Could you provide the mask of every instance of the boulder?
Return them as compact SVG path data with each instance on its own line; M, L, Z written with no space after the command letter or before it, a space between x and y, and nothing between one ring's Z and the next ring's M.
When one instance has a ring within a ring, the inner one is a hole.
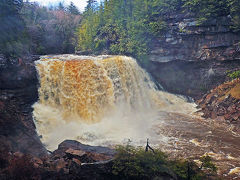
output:
M101 154L109 156L114 156L115 152L116 154L115 150L105 147L99 146L94 146L86 145L74 140L65 140L65 141L59 144L58 149L59 150L68 149L70 148L76 150L81 150L81 151L94 153Z
M60 144L59 143L58 149L53 152L51 156L53 156L50 158L54 160L58 159L63 158L66 160L74 161L72 160L75 159L74 162L78 159L78 163L76 164L83 163L92 163L104 161L108 161L112 159L116 152L115 151L111 149L106 147L96 146L85 145L77 141L71 140L65 140L65 141Z

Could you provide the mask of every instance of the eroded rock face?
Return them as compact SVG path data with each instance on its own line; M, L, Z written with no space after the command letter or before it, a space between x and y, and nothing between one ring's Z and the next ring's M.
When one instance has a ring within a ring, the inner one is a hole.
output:
M200 26L194 17L184 14L178 14L168 17L167 21L169 29L160 37L155 41L153 49L150 54L150 63L147 69L158 82L168 91L174 93L187 95L198 99L205 93L211 89L222 83L226 80L226 72L229 70L240 69L240 33L232 32L230 28L230 17L220 17L217 19L212 19Z
M32 115L32 104L37 101L38 97L38 92L37 87L38 81L36 75L36 71L31 58L10 60L5 58L4 56L0 56L0 137L1 145L0 149L5 150L9 152L14 152L18 151L27 154L31 154L37 156L43 156L47 154L46 150L43 146L35 130L35 126L33 122Z
M240 80L236 78L236 80L231 81L223 84L212 90L211 91L210 93L205 95L202 99L198 101L198 103L201 108L205 118L210 118L220 120L218 121L228 122L232 124L236 124L237 125L235 130L239 130L240 121Z
M166 90L172 93L185 95L190 96L196 99L200 98L206 93L213 88L228 80L227 74L230 71L240 70L240 63L239 59L234 61L225 61L221 62L217 61L195 61L190 62L186 61L175 61L164 63L152 62L148 69L148 70L157 82L161 84L164 88Z
M0 53L0 89L3 90L9 89L10 90L14 90L24 88L35 85L38 83L36 74L36 70L33 61L39 59L39 56L28 56L24 58L7 59L2 55Z
M163 62L167 62L177 60L189 61L206 60L216 60L220 61L227 60L233 60L240 59L240 34L232 32L230 28L230 24L231 20L230 17L220 17L217 19L209 19L206 23L199 25L198 24L197 20L189 15L181 14L182 15L177 14L171 16L167 18L168 29L167 32L160 37L155 41L155 45L151 53L150 58L152 61Z

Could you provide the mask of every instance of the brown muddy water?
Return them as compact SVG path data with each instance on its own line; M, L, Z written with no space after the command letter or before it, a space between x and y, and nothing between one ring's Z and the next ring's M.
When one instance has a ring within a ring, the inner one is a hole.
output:
M164 144L160 147L163 151L168 152L169 156L173 158L188 158L194 160L198 162L200 156L208 154L212 158L214 163L218 166L218 174L222 176L224 180L225 179L240 179L240 136L231 130L232 129L229 125L224 123L220 123L214 120L208 119L204 119L197 116L193 116L185 115L178 113L164 113L162 112L158 115L163 116L164 120L153 128L154 132L168 137L168 143Z

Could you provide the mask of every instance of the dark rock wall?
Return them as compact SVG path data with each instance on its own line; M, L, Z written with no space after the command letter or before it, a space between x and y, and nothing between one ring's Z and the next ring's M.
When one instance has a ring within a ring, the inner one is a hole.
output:
M7 150L13 152L19 151L21 152L38 156L45 155L47 151L43 146L36 132L32 117L32 104L36 102L38 98L38 91L37 84L38 86L37 74L33 62L34 58L30 57L23 59L17 59L11 60L4 58L2 55L0 58L0 137L1 145L0 150Z
M217 61L173 61L166 63L151 62L151 64L148 68L148 70L155 80L163 86L165 90L177 94L181 94L192 97L198 99L202 97L202 95L218 85L229 79L227 78L228 71L232 71L240 69L240 61L236 60L234 61L225 61L221 62Z
M213 19L200 26L196 20L188 15L173 15L167 19L169 30L165 33L154 42L154 46L149 56L150 62L147 68L152 75L166 90L173 93L182 94L197 98L211 89L224 81L228 70L240 69L240 33L232 32L230 28L230 17L220 17L217 19Z

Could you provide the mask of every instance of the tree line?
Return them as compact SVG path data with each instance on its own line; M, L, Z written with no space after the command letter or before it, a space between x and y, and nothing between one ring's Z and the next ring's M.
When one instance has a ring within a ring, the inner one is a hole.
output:
M159 37L168 30L167 18L174 13L192 13L197 19L199 25L203 24L212 18L217 18L221 16L231 16L231 30L238 33L240 29L240 0L104 0L100 4L95 0L88 0L84 13L80 13L77 8L73 3L66 7L61 3L55 7L45 7L41 6L36 3L24 2L21 0L0 0L0 53L10 56L17 56L28 53L35 54L49 54L72 53L76 51L82 54L121 54L133 56L140 59L145 59L150 50L154 40Z
M166 20L172 13L192 13L194 17L196 17L199 25L206 23L209 19L224 16L231 16L232 21L231 26L232 31L238 32L240 29L240 0L106 0L98 7L95 0L90 0L86 9L83 15L83 20L77 31L78 39L78 43L77 50L81 52L93 53L124 54L133 56L143 60L150 51L153 40L159 37L163 33L168 30L168 26Z
M37 54L41 55L46 54L74 53L76 44L75 31L81 21L81 15L79 11L76 6L72 3L68 6L65 7L61 2L55 7L45 7L33 2L23 2L23 0L0 0L0 54L3 54L7 57L17 57L30 54Z

